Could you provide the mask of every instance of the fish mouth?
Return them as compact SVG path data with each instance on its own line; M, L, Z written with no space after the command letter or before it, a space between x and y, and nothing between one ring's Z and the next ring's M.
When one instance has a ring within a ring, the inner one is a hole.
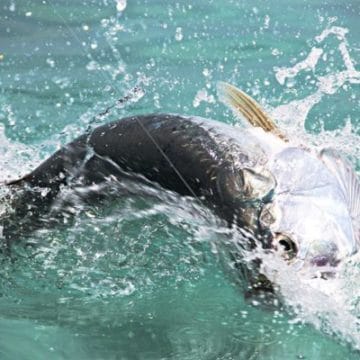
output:
M340 262L340 260L331 260L326 257L328 256L319 255L309 260L298 258L297 257L290 261L288 261L288 264L291 269L297 273L301 274L301 278L314 279L319 279L328 280L333 279L337 276L338 272L338 265Z
M310 259L310 264L314 272L313 277L314 278L320 278L326 280L332 279L335 278L338 271L338 266L340 262L340 260L335 258L335 257L327 255L317 255Z
M317 267L327 267L329 266L335 268L340 262L340 260L328 255L318 255L310 259L310 264Z

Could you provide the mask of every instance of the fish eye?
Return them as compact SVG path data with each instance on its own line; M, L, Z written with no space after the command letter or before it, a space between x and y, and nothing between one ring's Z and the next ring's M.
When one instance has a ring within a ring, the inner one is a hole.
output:
M279 233L275 233L275 246L281 253L286 260L290 260L294 258L296 256L297 252L297 247L295 243L291 238L284 234Z

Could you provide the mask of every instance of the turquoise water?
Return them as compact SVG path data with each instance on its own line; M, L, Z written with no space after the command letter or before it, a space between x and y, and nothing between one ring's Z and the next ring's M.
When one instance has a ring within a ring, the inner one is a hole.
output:
M0 0L0 158L1 178L15 178L32 168L61 145L92 127L125 115L158 111L205 116L229 123L239 122L216 98L216 81L224 80L235 84L254 96L291 133L315 145L330 145L344 150L356 163L360 157L358 141L360 80L357 64L360 56L359 1L329 0L229 1L198 1L132 0L125 2L110 0L55 0L51 1ZM235 272L225 265L228 260L221 255L222 225L204 209L188 200L164 197L160 200L135 198L119 199L104 209L94 208L82 214L69 226L43 231L32 236L35 247L15 249L16 261L1 257L0 308L0 359L347 359L359 359L359 329L346 331L347 325L338 320L322 322L317 310L306 312L321 298L298 291L297 299L305 298L302 311L281 308L267 309L245 300ZM128 100L104 118L95 116L127 95ZM356 304L360 295L354 279L351 289L336 291L349 294ZM328 310L342 314L343 307ZM355 270L347 276L360 278Z

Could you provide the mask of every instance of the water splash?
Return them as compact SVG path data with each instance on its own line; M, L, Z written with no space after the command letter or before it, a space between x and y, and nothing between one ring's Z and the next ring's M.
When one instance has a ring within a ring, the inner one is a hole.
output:
M359 270L355 270L360 266L353 266L358 261L352 258L340 265L336 277L326 280L307 273L280 261L276 255L272 254L258 253L257 256L263 260L262 269L263 273L272 281L277 285L279 294L288 308L290 313L294 314L293 323L308 323L313 325L317 329L327 334L338 337L341 340L352 344L353 348L360 349L360 326L359 311L350 303L354 301L354 295L358 298L358 294L354 294L354 289L359 289L353 287L355 282L359 285L358 280L356 280Z
M65 295L67 291L68 298L62 297L59 302L70 304L75 298L68 295L78 293L90 300L101 298L107 300L117 296L124 298L137 293L137 290L154 280L154 273L151 277L143 265L149 265L145 261L151 257L149 251L149 240L159 227L166 229L169 223L185 231L190 230L186 224L195 220L191 215L192 205L182 207L165 205L157 203L149 209L141 210L131 202L123 204L124 211L115 212L110 216L101 217L98 221L93 211L86 212L70 231L63 235L56 232L43 234L49 242L36 256L35 263L23 268L24 284L19 285L29 290L34 284L33 277L39 273L38 288L48 289L49 280L55 280L53 284ZM305 321L315 324L318 328L322 327L340 329L343 336L352 338L351 332L356 333L357 328L356 319L348 310L349 306L356 307L356 300L349 305L346 299L352 299L350 287L333 281L334 286L327 286L322 290L316 284L316 279L311 283L315 289L309 289L308 283L295 272L291 273L274 259L274 267L280 275L275 278L281 288L281 292L291 307L297 311L297 318L293 321ZM339 48L347 70L324 76L318 76L318 90L304 99L297 100L273 110L276 118L289 124L295 120L298 126L293 132L304 131L304 123L310 110L321 101L325 94L332 95L347 82L354 84L358 83L359 78L349 54L345 34L337 27L332 27L323 32L316 40L317 44L306 59L293 67L279 70L278 80L285 85L303 71L316 71L317 65L326 50L322 48L322 43L326 37L335 35L340 41ZM187 256L180 250L179 245L172 247L167 246L163 247L166 256L175 261L165 263L163 258L155 257L157 264L149 269L161 269L155 276L169 277L171 281L179 281L176 269L173 268L176 260L195 264L192 268L196 277L202 272L202 256L194 244L194 239L203 242L215 231L220 231L215 221L212 227L205 223L192 226L185 245L193 256ZM119 55L115 66L108 66L91 60L88 66L88 71L108 72L112 80L124 79L125 84L129 84L131 80L117 48L118 34L125 29L115 20L108 32L113 54ZM333 144L336 136L345 134L323 132L320 137L304 133L302 137L320 145L324 142ZM145 222L140 228L141 235L131 238L131 226L136 227L141 225L132 222L138 218L143 220L163 216L167 217L165 224L158 218L153 222ZM114 251L111 241L117 237L129 245L129 251ZM350 148L357 138L353 133L349 123L345 138L354 136L351 141L345 141L350 154ZM323 310L325 303L330 311L330 321L321 320L321 316L328 316ZM123 264L128 275L121 277L116 269ZM109 245L107 249L97 249L99 238ZM244 338L243 333L233 333L237 344ZM162 236L173 236L175 241L183 237L169 231ZM128 227L129 238L123 238L122 227ZM184 328L183 332L188 333L190 344L194 333ZM85 122L87 126L94 114L92 109ZM180 348L184 348L176 332L173 341L178 341ZM199 96L199 101L208 101L208 96ZM107 230L100 228L106 222L110 225ZM269 258L266 264L271 269L272 258ZM331 292L336 293L337 297L336 302L331 296ZM202 350L209 347L210 342L206 341ZM131 256L122 261L124 253ZM299 297L299 293L304 293L305 300ZM73 139L73 132L65 130ZM174 258L170 254L183 254ZM209 336L209 332L204 331L204 336ZM13 172L9 167L4 166L8 171ZM141 249L135 244L141 242ZM341 289L345 291L340 299ZM52 271L57 272L52 279ZM344 327L349 323L349 331ZM139 282L135 283L133 278L137 278ZM209 311L217 313L212 307ZM123 220L118 224L118 218ZM50 291L56 291L53 286ZM221 343L227 343L224 338ZM359 340L354 338L355 344ZM16 143L15 149L19 151ZM298 286L288 286L294 284Z
M338 133L330 132L324 132L320 136L304 132L305 125L305 121L313 107L321 101L325 95L333 95L340 89L346 85L360 84L360 72L356 70L354 61L351 57L349 50L349 44L346 37L348 29L336 26L332 26L324 30L320 35L315 37L316 46L313 47L307 57L303 60L291 67L274 68L276 78L281 85L286 86L287 82L293 79L299 75L304 71L311 71L316 79L316 90L305 98L293 100L286 104L278 106L271 111L271 115L282 125L297 139L301 133L301 141L309 142L319 146L334 144L336 148L341 148L347 144L357 144L357 138L352 131L345 130L340 139L338 139ZM342 59L344 69L323 75L317 75L317 68L321 59L327 59L324 41L330 36L335 36L339 43L337 47ZM357 150L353 155L360 157L360 148L356 146ZM337 137L338 147L333 140L334 136ZM348 126L352 126L349 122Z
M0 183L3 182L19 178L32 170L35 164L39 164L40 160L38 152L33 147L29 146L16 142L10 141L6 136L5 131L5 127L2 123L0 126Z
M75 134L79 135L92 128L103 124L116 116L119 117L121 110L137 103L145 96L145 89L149 84L151 79L138 70L136 77L130 74L128 70L128 66L123 59L122 52L119 48L120 38L126 33L131 33L131 30L127 29L119 15L101 19L101 30L97 35L101 41L107 44L111 61L107 58L105 62L90 50L95 50L98 48L84 49L89 60L86 66L87 72L94 72L104 83L102 91L109 95L110 101L101 99L91 108L86 111L80 116L79 123L67 125L61 133L61 142L64 143L71 141ZM126 0L117 0L117 9L120 13L124 11L127 5ZM97 43L94 39L92 43Z
M290 67L274 68L276 78L280 85L285 87L289 84L304 72L311 72L316 80L316 88L312 93L301 99L296 99L272 109L271 114L290 135L294 139L294 143L308 144L320 147L332 147L341 151L356 161L360 156L359 138L354 127L348 119L344 128L331 131L322 130L319 135L305 132L305 123L311 110L327 96L331 96L347 85L360 85L360 72L356 70L355 63L350 54L350 47L346 37L348 29L336 26L330 26L315 38L316 45L312 48L306 58ZM309 323L325 333L337 336L342 340L352 344L354 348L360 349L360 296L359 292L360 254L355 255L340 265L336 277L325 280L313 274L308 274L294 267L290 267L281 261L273 254L257 254L263 261L262 270L266 276L279 286L279 291L285 303L295 315L294 322ZM324 75L317 74L320 60L327 61L325 40L333 35L338 41L337 49L341 56L342 62L340 70L328 72Z

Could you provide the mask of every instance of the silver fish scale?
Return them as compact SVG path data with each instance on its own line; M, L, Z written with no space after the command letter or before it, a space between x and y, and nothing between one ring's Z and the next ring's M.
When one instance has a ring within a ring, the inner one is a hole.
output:
M351 254L356 250L356 246L351 219L345 198L339 183L332 173L318 157L301 148L289 147L275 155L269 165L270 171L276 175L277 185L273 202L276 221L272 228L274 232L286 233L295 239L298 245L301 256L333 256L339 259Z

